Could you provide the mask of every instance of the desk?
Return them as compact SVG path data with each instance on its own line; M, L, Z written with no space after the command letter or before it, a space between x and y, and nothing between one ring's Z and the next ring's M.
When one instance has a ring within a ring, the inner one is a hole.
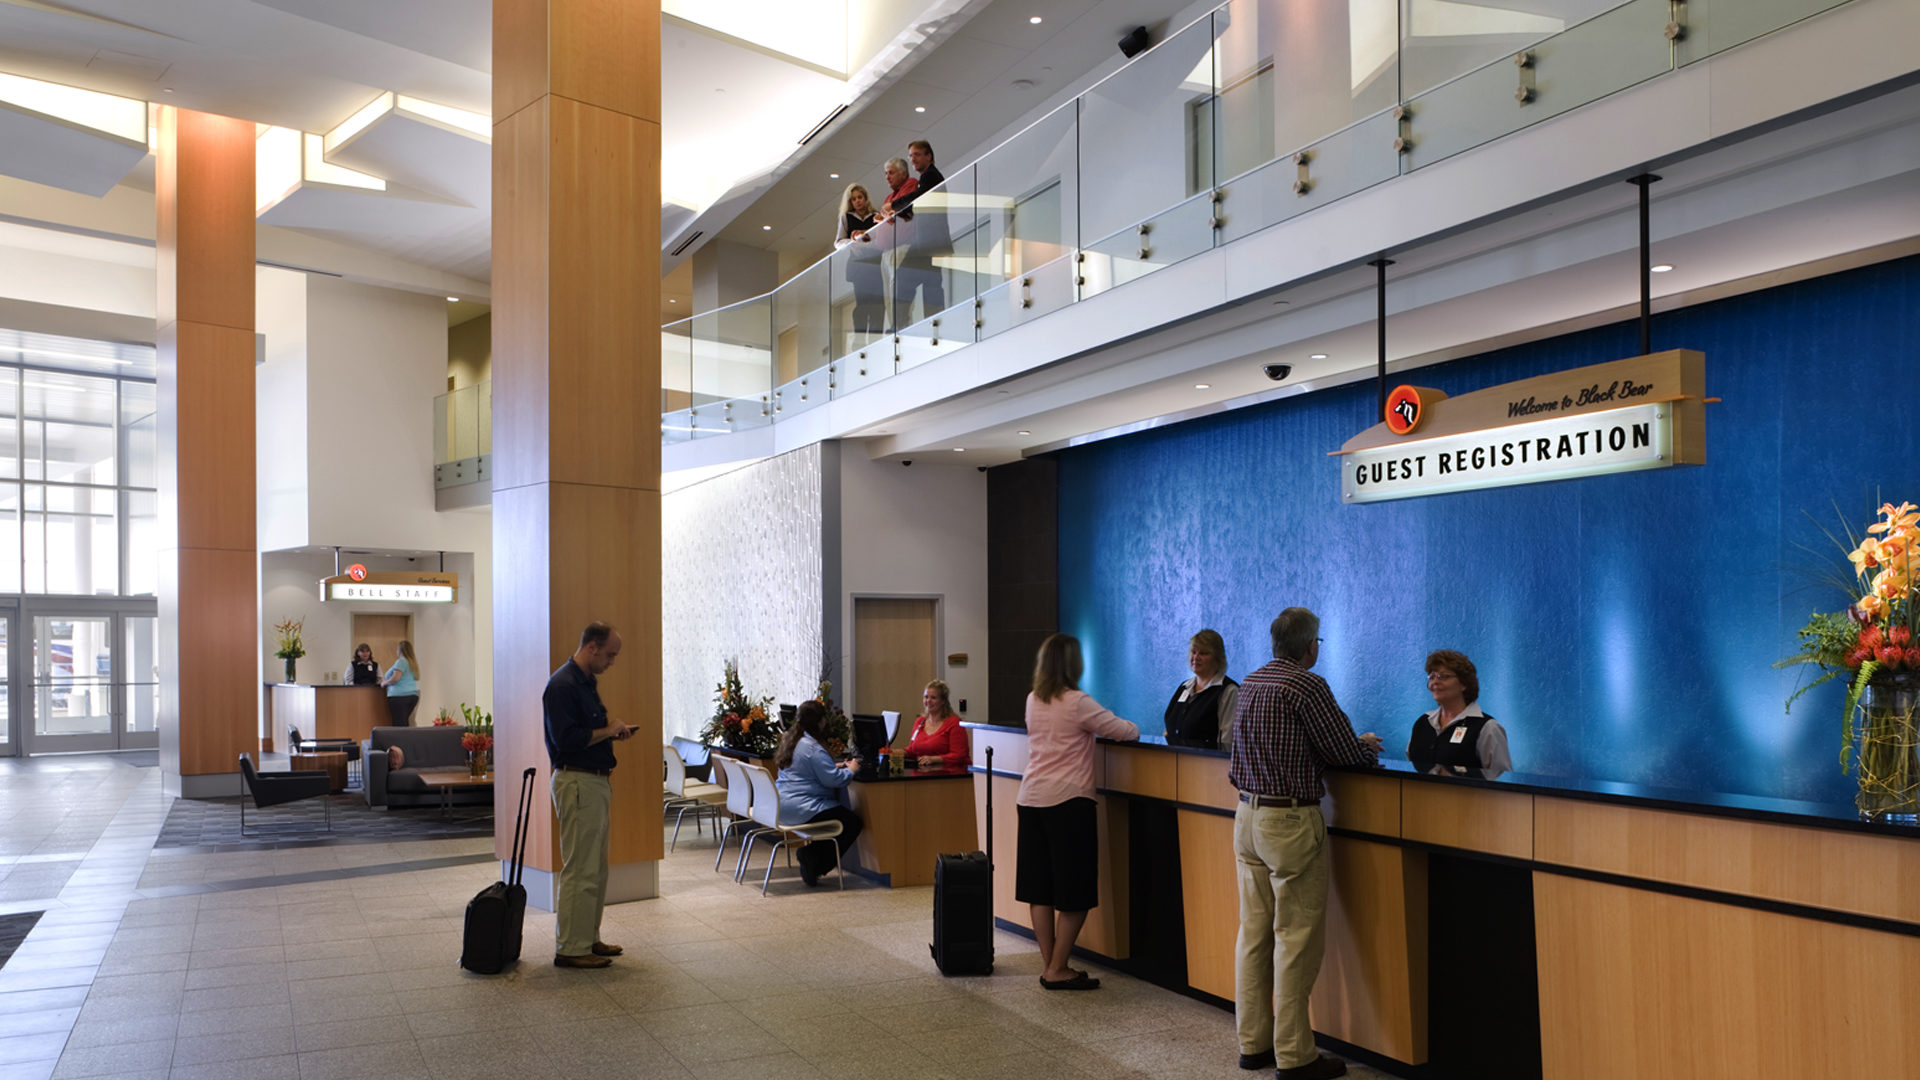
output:
M933 884L935 856L942 853L964 853L981 848L972 808L973 794L970 774L965 770L911 769L899 776L872 774L856 778L848 787L848 803L862 818L864 829L855 844L860 870L895 887ZM712 752L762 766L777 774L772 760L721 747L713 747ZM714 780L724 786L725 774L716 768ZM1007 812L1011 821L1011 800Z
M292 749L286 745L288 726L296 727L305 739L343 739L358 743L370 738L373 727L387 725L390 721L384 688L376 686L328 686L276 683L269 686L269 732L274 749L285 754Z
M970 776L965 770L910 770L898 777L887 775L858 776L849 787L849 804L861 817L865 826L855 845L862 868L884 876L891 887L933 884L937 854L971 852L980 848L973 812L973 787Z
M1873 1075L1920 1052L1920 1035L1892 1013L1875 1014L1878 991L1920 983L1920 828L1858 821L1852 808L1735 795L1665 791L1638 785L1509 774L1495 780L1428 775L1391 760L1383 768L1330 772L1326 802L1332 870L1325 962L1311 1002L1315 1031L1412 1067L1429 1062L1429 873L1466 864L1516 872L1533 917L1512 930L1535 950L1541 1074L1546 1080L1671 1077L1721 1080ZM1155 853L1180 867L1186 988L1231 1001L1238 902L1231 838L1234 800L1224 752L1102 742L1096 753L1102 896L1080 939L1086 949L1131 970L1130 816L1171 810L1177 819L1177 852ZM1024 730L971 725L977 807L991 782L997 807L1011 807L1026 764ZM1025 928L1029 914L1012 899L1012 874L995 874L995 917ZM1003 867L1015 850L1014 814L1000 813L994 823ZM992 777L984 770L986 747L996 749Z

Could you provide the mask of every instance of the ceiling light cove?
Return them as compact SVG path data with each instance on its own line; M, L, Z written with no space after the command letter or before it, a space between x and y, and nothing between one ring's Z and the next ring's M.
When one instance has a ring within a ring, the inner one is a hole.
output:
M143 145L147 143L148 111L146 102L4 73L0 73L0 102Z
M794 3L790 0L729 0L724 4L707 0L661 0L661 15L736 40L844 78L865 59L855 62L848 53L849 0L809 0L805 3Z

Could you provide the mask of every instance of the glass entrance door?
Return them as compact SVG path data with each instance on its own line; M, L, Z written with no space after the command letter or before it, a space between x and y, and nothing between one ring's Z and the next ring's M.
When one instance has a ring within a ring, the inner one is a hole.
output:
M32 615L31 722L25 753L46 753L154 748L157 744L157 618L147 615L36 613Z
M16 730L18 711L14 708L10 693L13 682L9 645L13 636L14 612L10 609L0 609L0 757L18 755L21 741L20 733Z

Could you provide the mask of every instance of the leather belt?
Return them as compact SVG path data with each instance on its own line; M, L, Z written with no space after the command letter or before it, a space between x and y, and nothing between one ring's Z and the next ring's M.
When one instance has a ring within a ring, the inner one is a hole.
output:
M563 764L555 767L555 771L566 771L583 773L605 777L610 776L611 770L596 769L574 765Z
M1239 801L1257 808L1281 807L1290 808L1319 805L1316 803L1285 796L1273 796L1240 791Z

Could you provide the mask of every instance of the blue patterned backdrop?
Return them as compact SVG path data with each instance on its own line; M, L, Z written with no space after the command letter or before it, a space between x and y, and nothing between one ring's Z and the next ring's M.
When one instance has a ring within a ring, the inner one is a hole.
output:
M1484 708L1507 726L1518 771L1840 802L1852 792L1837 766L1840 691L1830 683L1782 713L1799 673L1769 666L1794 650L1794 631L1814 608L1838 608L1844 598L1812 584L1807 569L1836 557L1816 523L1837 527L1836 500L1859 530L1881 496L1920 502L1920 258L1909 258L1668 313L1655 319L1654 349L1689 347L1706 353L1707 410L1707 465L1354 506L1340 504L1338 464L1326 454L1377 419L1372 381L1067 450L1060 454L1061 628L1083 640L1088 666L1083 688L1149 732L1159 731L1166 700L1185 672L1186 638L1203 625L1222 632L1236 679L1270 658L1268 623L1286 605L1308 605L1323 617L1319 668L1360 730L1378 729L1397 752L1416 714L1430 707L1421 666L1429 649L1460 648L1478 665ZM1427 368L1412 380L1456 395L1517 379L1638 354L1637 328L1624 323Z

